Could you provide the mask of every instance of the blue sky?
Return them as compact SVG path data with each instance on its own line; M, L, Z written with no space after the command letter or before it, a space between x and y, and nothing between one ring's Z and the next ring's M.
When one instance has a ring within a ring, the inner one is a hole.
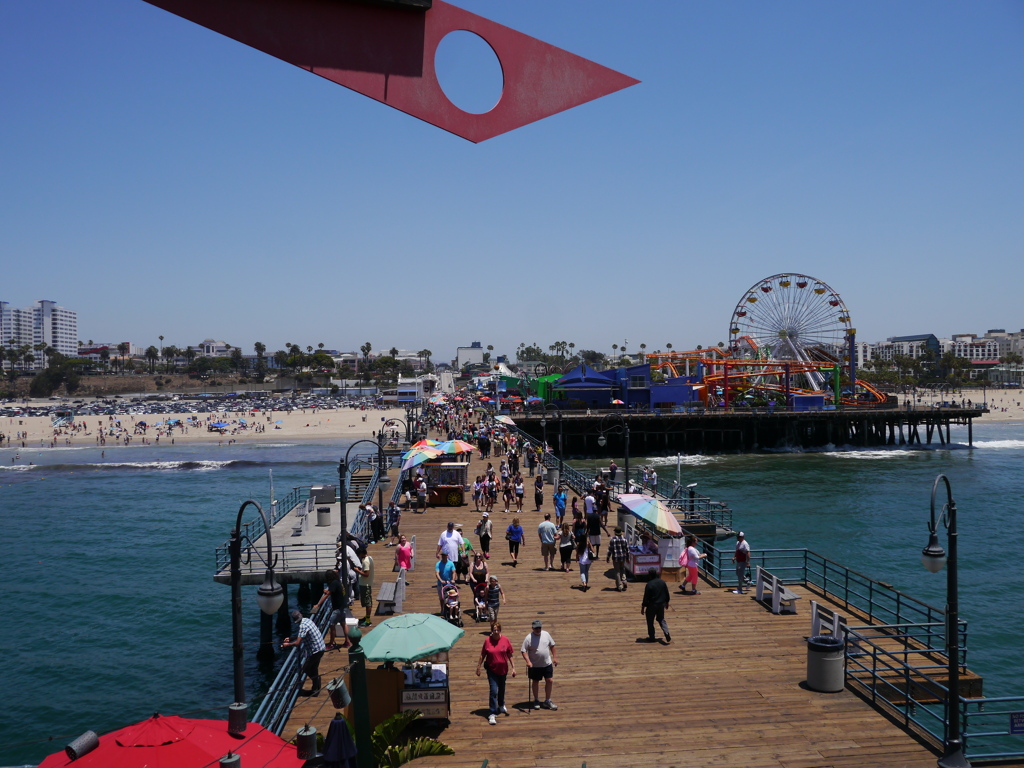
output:
M249 349L257 339L273 350L289 342L343 349L430 348L440 360L474 339L511 354L520 343L567 341L608 352L613 343L679 349L725 341L733 308L751 285L777 272L802 272L825 281L842 294L862 341L920 332L942 334L1024 328L1024 4L1017 2L605 2L457 2L463 7L637 78L639 85L476 145L136 0L1 0L0 5L0 298L22 307L45 297L78 311L81 338L184 345L212 336ZM491 68L454 42L444 50L445 84L470 98L495 92Z

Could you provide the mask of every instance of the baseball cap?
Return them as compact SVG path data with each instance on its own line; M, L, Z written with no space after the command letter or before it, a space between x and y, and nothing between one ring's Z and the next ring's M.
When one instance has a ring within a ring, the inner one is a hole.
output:
M741 532L738 532L737 536L743 538L741 537L745 537L745 536L744 532L740 531Z
M485 512L482 513L482 517L489 517L489 513L485 511Z
M532 627L533 629L542 628L542 621L538 619L532 622Z

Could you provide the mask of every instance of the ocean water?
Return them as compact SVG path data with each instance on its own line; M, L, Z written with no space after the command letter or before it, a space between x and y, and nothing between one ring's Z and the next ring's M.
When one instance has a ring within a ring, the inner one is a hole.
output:
M337 461L347 444L281 444L257 446L144 446L95 448L63 448L20 451L20 463L12 465L13 449L0 449L0 519L3 525L6 586L0 593L0 642L5 662L0 667L0 765L33 764L88 728L102 733L159 712L224 718L232 697L229 589L212 581L214 548L228 538L240 503L249 497L267 503L271 468L278 498L293 486L335 482ZM735 524L745 530L753 548L806 547L937 606L944 602L945 576L928 574L921 565L932 482L939 472L950 477L959 513L962 617L969 621L969 667L985 676L987 695L1024 694L1017 672L1024 627L1024 605L1016 580L1020 573L1019 543L1024 539L1024 425L978 423L974 426L975 448L856 450L683 457L680 480L733 507ZM273 668L255 662L258 622L254 595L246 592L244 615L249 699L254 700L272 680ZM676 459L631 457L631 465L656 464L661 478L675 479ZM966 441L966 432L954 433L954 441Z

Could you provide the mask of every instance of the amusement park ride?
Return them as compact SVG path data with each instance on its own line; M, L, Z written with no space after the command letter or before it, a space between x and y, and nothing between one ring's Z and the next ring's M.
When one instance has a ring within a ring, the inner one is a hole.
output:
M822 281L803 274L783 273L762 279L745 292L733 311L729 329L729 347L654 354L646 355L653 369L672 377L695 375L703 381L702 398L727 407L736 402L789 405L796 396L819 396L824 403L862 406L884 403L887 397L865 382L856 379L855 330L851 325L850 314L838 292Z

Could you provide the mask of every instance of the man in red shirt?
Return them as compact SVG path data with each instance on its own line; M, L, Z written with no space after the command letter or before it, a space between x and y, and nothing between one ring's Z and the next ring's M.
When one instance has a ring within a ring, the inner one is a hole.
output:
M486 669L489 685L489 724L495 725L498 712L508 715L505 700L506 679L510 670L514 678L516 674L513 659L514 650L509 639L501 634L501 623L495 622L491 627L491 633L484 641L475 675L480 676L481 668Z

